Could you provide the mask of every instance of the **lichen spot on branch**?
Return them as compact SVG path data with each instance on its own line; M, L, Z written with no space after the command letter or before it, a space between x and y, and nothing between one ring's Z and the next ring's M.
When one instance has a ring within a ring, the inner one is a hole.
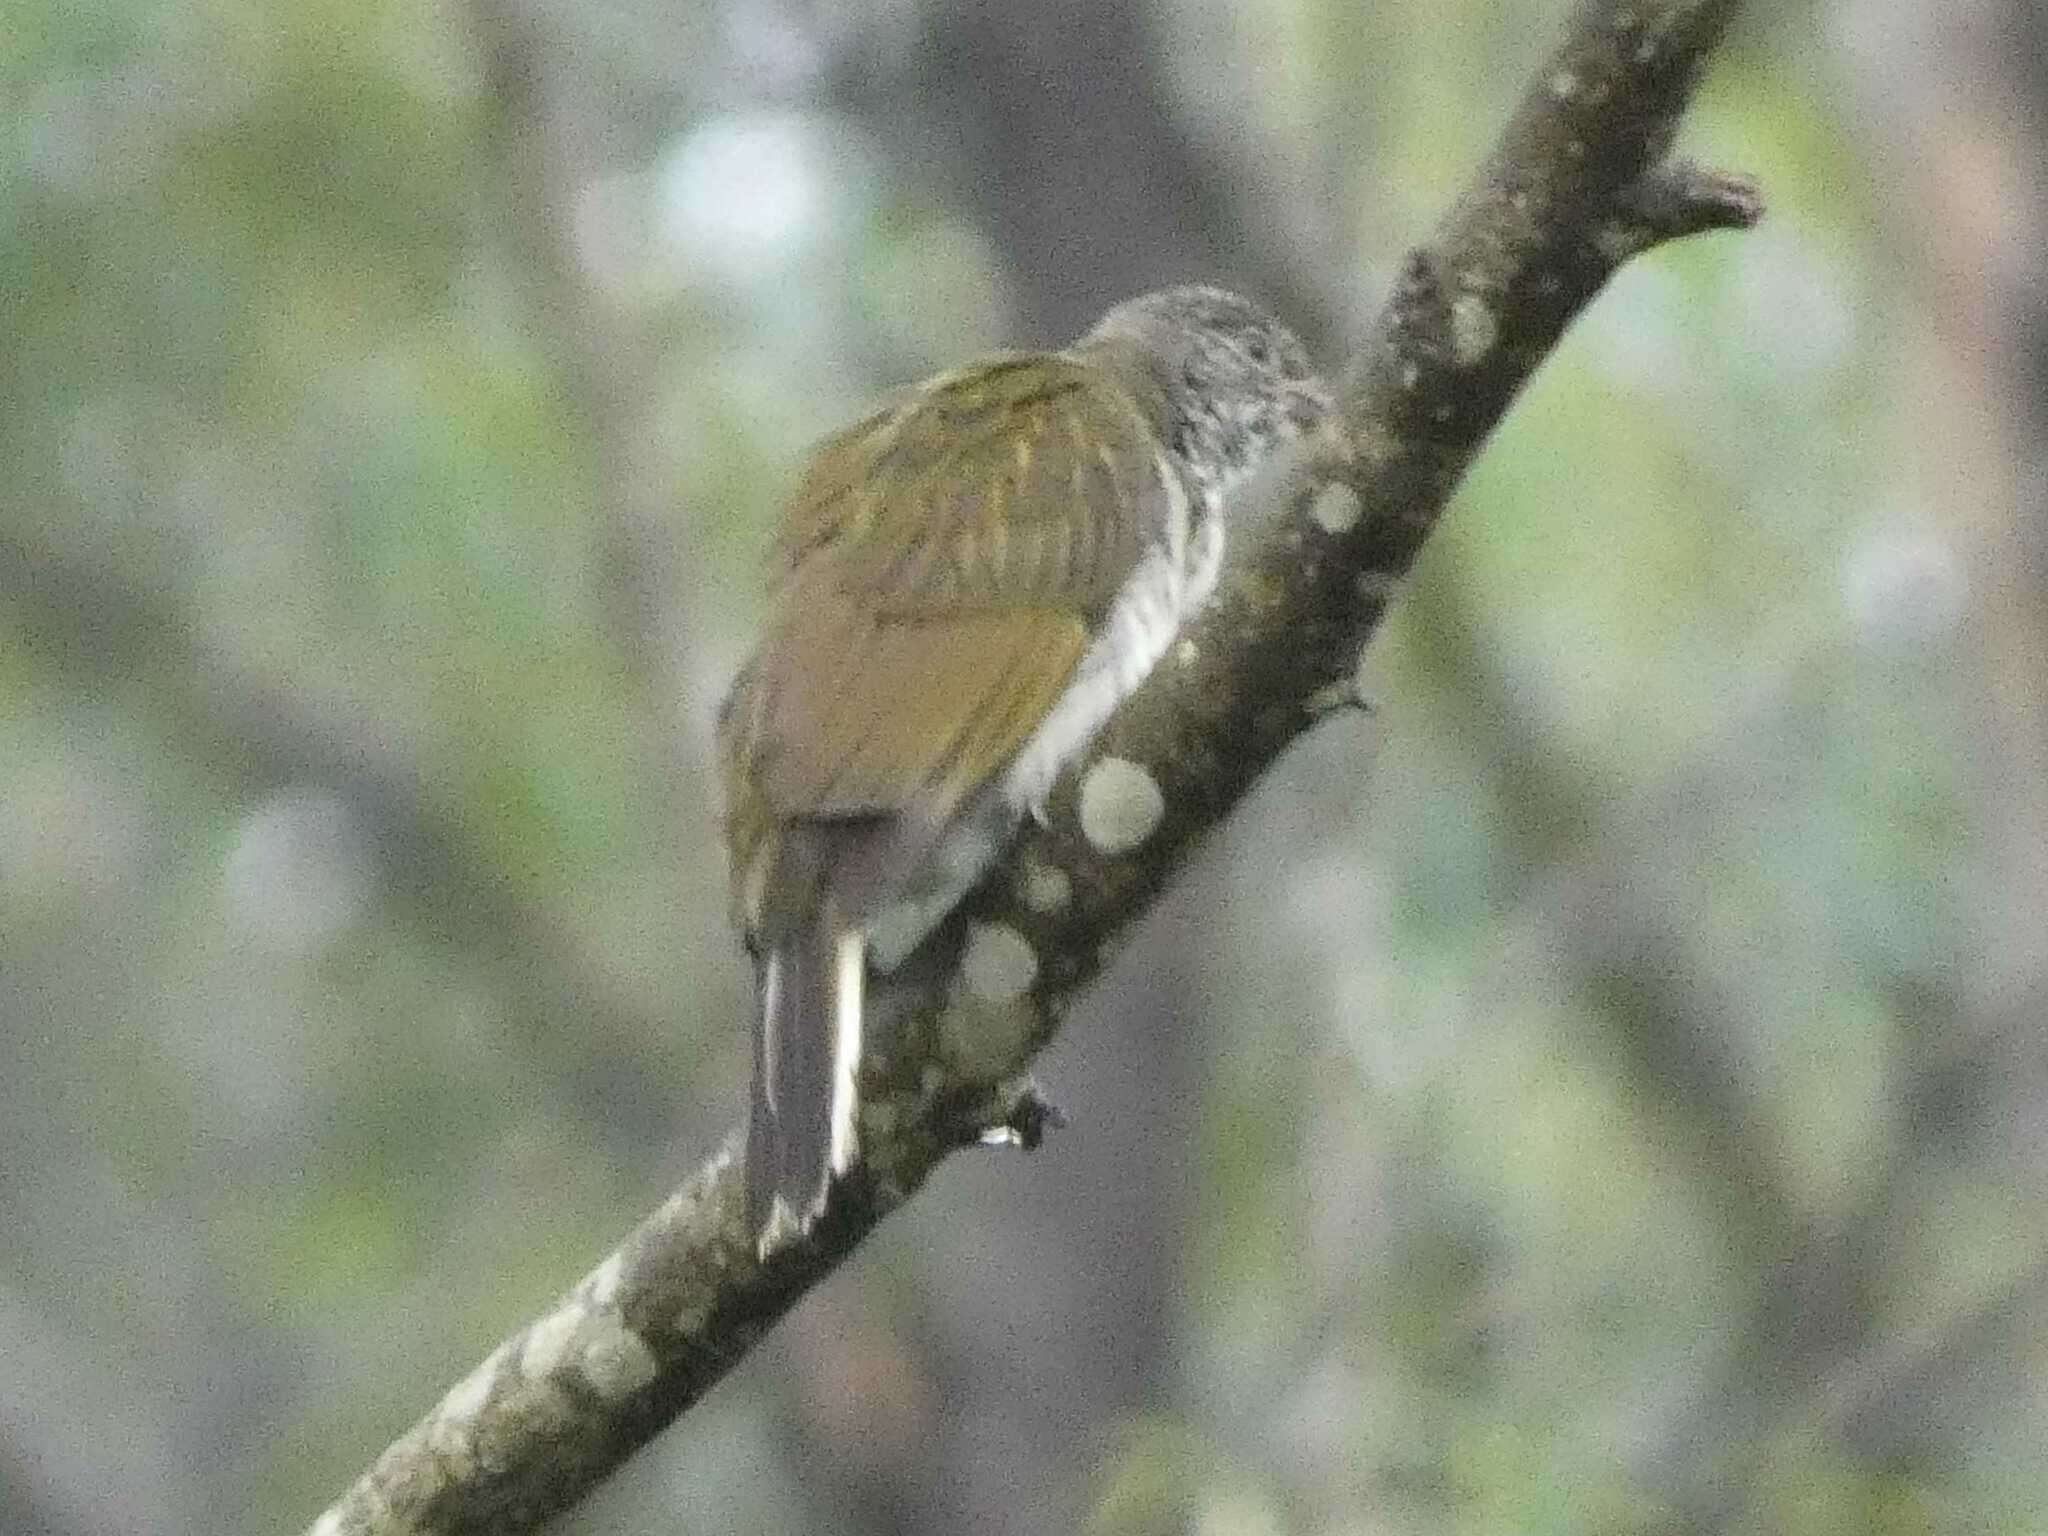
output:
M646 1343L625 1325L615 1312L598 1313L595 1327L585 1343L581 1360L582 1374L588 1385L606 1401L618 1402L652 1382L658 1373L658 1361Z
M1468 370L1483 362L1491 353L1499 336L1499 322L1491 306L1479 295L1469 292L1458 295L1450 307L1452 357L1454 364L1462 370Z
M1033 854L1027 854L1020 862L1016 883L1017 896L1028 910L1041 915L1055 915L1065 910L1071 901L1072 883L1066 872L1057 866Z
M1031 943L1016 929L1003 923L977 923L970 926L966 948L961 963L961 978L969 994L978 1001L995 1004L1006 1004L1023 995L1037 976L1038 960Z
M1361 499L1355 490L1339 481L1331 481L1319 488L1312 499L1309 510L1312 519L1326 534L1337 536L1349 532L1358 522L1363 510Z
M520 1355L521 1372L530 1380L550 1380L571 1364L587 1386L607 1401L615 1401L652 1381L658 1365L649 1347L627 1327L612 1309L566 1305L532 1327Z
M1106 757L1091 767L1082 781L1079 799L1080 829L1091 847L1102 854L1121 854L1135 849L1150 837L1165 816L1165 798L1156 780L1145 768L1125 758Z
M440 1425L461 1425L466 1429L482 1410L494 1389L505 1352L501 1346L450 1389L444 1396L434 1417Z

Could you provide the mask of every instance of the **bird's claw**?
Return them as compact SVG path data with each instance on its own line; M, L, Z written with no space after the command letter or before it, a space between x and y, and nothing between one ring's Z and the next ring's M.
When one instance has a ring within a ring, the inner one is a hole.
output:
M1047 1131L1064 1127L1068 1123L1065 1114L1044 1097L1035 1084L1025 1083L1000 1120L984 1127L979 1136L980 1144L988 1146L1013 1146L1029 1151L1038 1149Z

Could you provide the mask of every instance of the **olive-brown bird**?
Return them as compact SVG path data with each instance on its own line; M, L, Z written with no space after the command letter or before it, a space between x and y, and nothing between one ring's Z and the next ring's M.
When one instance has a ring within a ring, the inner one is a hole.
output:
M1122 303L1065 351L997 355L914 386L817 446L782 517L766 631L723 706L719 732L735 905L757 968L758 1010L746 1176L750 1216L763 1253L816 1222L835 1179L854 1164L865 978L894 969L965 893L1057 777L1152 668L1214 585L1223 548L1223 508L1234 484L1324 416L1329 400L1297 338L1248 300L1213 288L1181 286Z

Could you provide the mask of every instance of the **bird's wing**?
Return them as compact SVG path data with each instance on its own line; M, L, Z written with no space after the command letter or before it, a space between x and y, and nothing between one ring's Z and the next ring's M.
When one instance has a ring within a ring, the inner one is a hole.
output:
M1166 516L1167 472L1151 448L1159 438L1130 393L1095 367L1055 354L1007 355L939 377L819 445L785 511L776 553L777 576L803 585L820 578L854 598L892 609L1028 605L1043 602L1095 616L1105 608Z
M945 818L970 789L988 779L1017 751L1062 691L1088 640L1079 616L1051 609L956 609L924 617L883 617L859 608L820 601L789 623L752 678L747 752L752 786L775 817L889 814L914 803L935 820Z
M773 817L888 814L911 805L939 819L1018 751L1065 687L1097 621L1169 514L1170 473L1148 446L1157 440L1128 396L1091 369L1052 355L999 359L938 380L821 444L787 510L776 559L781 580L767 636L731 702L726 727L750 785Z

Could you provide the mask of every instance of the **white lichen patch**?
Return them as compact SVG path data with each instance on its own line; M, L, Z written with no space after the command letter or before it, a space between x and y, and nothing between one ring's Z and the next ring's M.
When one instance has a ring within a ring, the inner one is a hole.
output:
M605 1400L615 1402L647 1385L657 1375L658 1365L653 1352L641 1338L628 1328L616 1312L606 1311L594 1315L592 1328L583 1343L579 1362L584 1380Z
M569 1304L532 1324L521 1344L518 1362L520 1374L529 1382L541 1383L556 1380L563 1371L574 1369L592 1389L608 1400L616 1400L652 1380L659 1366L647 1344L631 1331L614 1308ZM616 1278L606 1283L607 1290L616 1290Z
M968 973L965 963L958 985L939 1021L939 1041L949 1074L977 1081L992 1081L1015 1070L1039 1017L1020 981L1019 955L984 951L982 963L990 964L998 975L976 978ZM1015 989L1007 999L986 996L978 988L992 984ZM1032 956L1029 975L1037 975L1036 959Z
M1349 531L1358 523L1363 510L1361 498L1350 486L1334 481L1320 487L1311 502L1309 510L1312 519L1327 535L1340 535Z
M613 1306L623 1274L624 1264L623 1254L615 1251L585 1281L584 1293L587 1303L594 1307L603 1308Z
M1035 857L1027 857L1021 867L1017 882L1017 894L1022 903L1032 912L1048 915L1064 911L1070 903L1072 895L1071 881L1066 872L1057 866Z
M499 1388L506 1361L507 1346L502 1345L446 1392L425 1426L426 1447L454 1476L464 1476L473 1463L479 1423Z
M446 1421L469 1421L474 1419L489 1397L496 1380L502 1353L496 1350L466 1376L447 1391L440 1403L436 1418Z
M1176 665L1183 668L1192 666L1199 658L1199 648L1192 639L1184 637L1177 641L1173 649L1173 658Z
M586 1315L581 1305L567 1305L559 1308L530 1327L521 1345L519 1363L521 1374L530 1380L550 1377L558 1371L570 1354L581 1322Z
M961 978L969 994L978 1001L1003 1005L1022 996L1035 978L1039 967L1036 954L1028 940L1011 925L996 923L971 924L961 966Z
M1550 78L1548 84L1551 95L1560 102L1568 102L1576 95L1579 88L1579 81L1576 73L1569 69L1559 69Z
M1120 854L1138 847L1157 829L1165 813L1165 797L1154 777L1143 767L1124 758L1106 757L1090 768L1082 783L1079 800L1079 820L1082 833L1092 847L1105 854Z
M1491 305L1479 295L1467 292L1459 294L1450 307L1452 354L1454 364L1461 369L1470 369L1486 359L1498 342L1499 322Z

